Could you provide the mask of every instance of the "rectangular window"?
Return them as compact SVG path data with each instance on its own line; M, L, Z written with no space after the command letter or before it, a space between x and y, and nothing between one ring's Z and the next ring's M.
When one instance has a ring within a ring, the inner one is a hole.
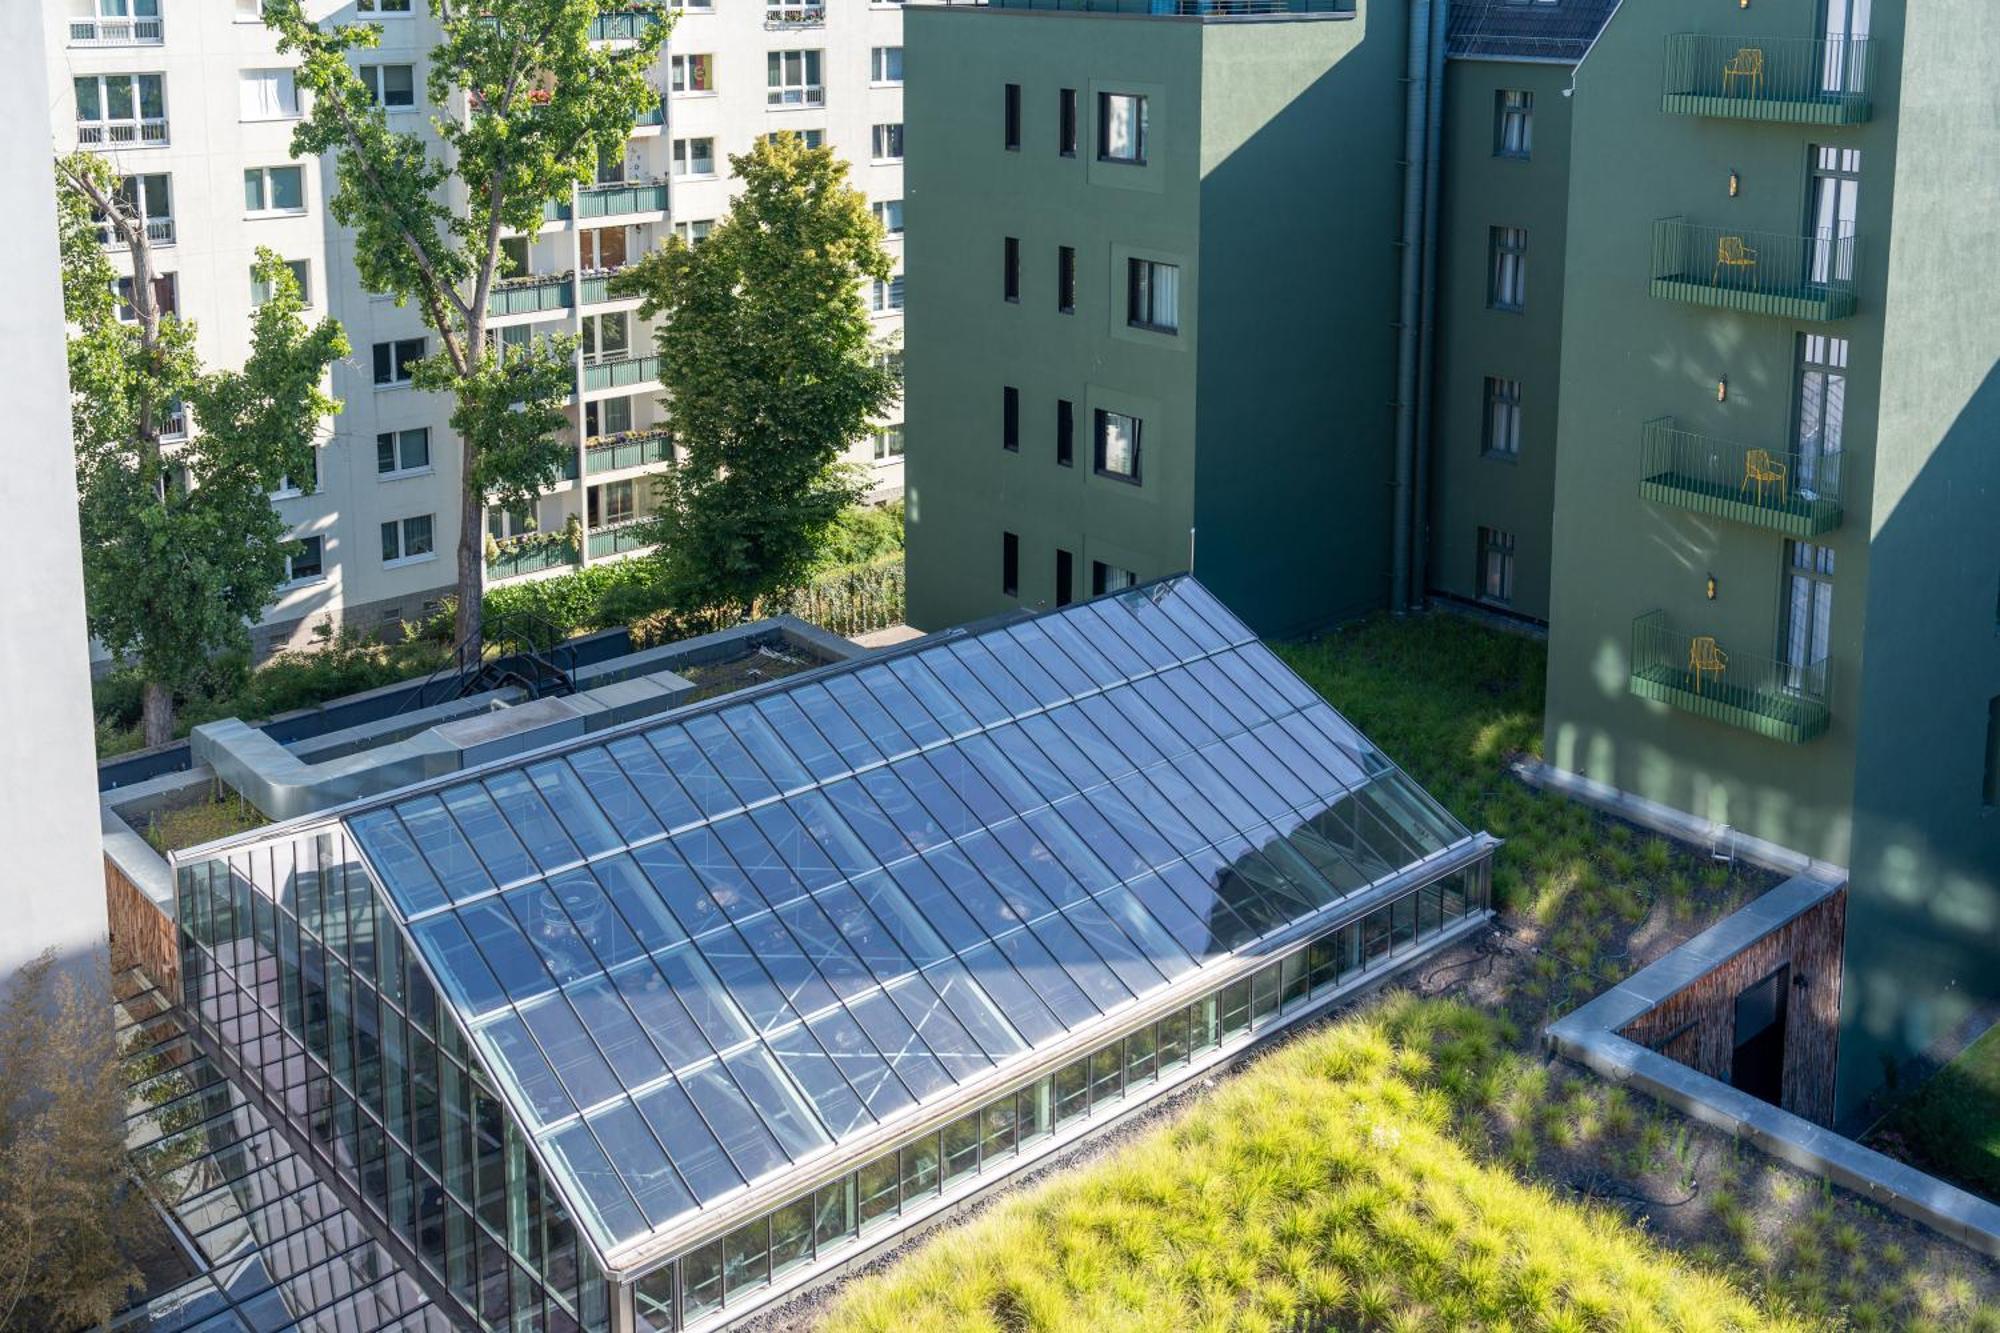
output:
M872 313L888 314L900 311L904 308L906 296L906 274L896 274L887 282L877 279L872 284L870 301Z
M1070 551L1058 548L1056 552L1055 595L1055 606L1060 607L1070 605L1073 600L1073 570L1074 558Z
M1004 90L1004 148L1009 151L1018 151L1021 147L1021 84L1007 83Z
M282 214L297 214L305 211L303 167L294 165L250 169L244 171L245 210L254 215Z
M1176 333L1178 329L1178 302L1179 270L1177 265L1131 258L1128 262L1128 325L1157 332Z
M116 191L129 216L139 224L148 240L157 245L173 244L176 238L172 204L171 175L166 173L124 176L119 182ZM97 225L100 241L106 245L119 245L123 242L105 214L93 209L92 216Z
M614 271L625 267L630 257L630 228L622 226L610 226L579 231L579 265L586 271Z
M1095 415L1094 470L1100 475L1118 478L1137 484L1140 480L1141 420L1133 416L1099 409Z
M1074 157L1077 151L1078 131L1078 97L1076 89L1063 89L1059 91L1058 147L1059 156Z
M1071 400L1061 399L1057 401L1056 432L1056 460L1060 466L1073 466L1074 407Z
M1787 687L1816 695L1824 691L1824 664L1830 653L1830 628L1836 555L1832 547L1789 539L1786 543L1785 595L1779 657L1787 669Z
M161 317L177 314L177 274L167 273L156 276L152 285L155 304ZM127 323L137 323L138 313L133 303L134 292L132 277L124 276L118 279L118 319Z
M826 8L824 0L766 0L766 24L771 26L819 24L825 22Z
M1477 596L1482 600L1503 604L1511 603L1513 598L1515 543L1514 534L1481 526L1478 536Z
M1983 791L1983 804L1989 808L2000 807L2000 696L1996 696L1989 701L1986 736Z
M309 260L291 260L284 263L292 274L302 303L308 307L312 304L309 270ZM267 303L273 296L272 286L262 278L256 270L252 269L250 275L252 308L257 308Z
M426 353L426 338L416 338L377 343L373 347L373 369L375 386L407 385L413 377L414 366Z
M1484 455L1491 458L1518 459L1520 451L1521 411L1521 387L1518 381L1490 376L1485 378L1485 432L1483 446Z
M1020 402L1018 387L1006 385L1003 389L1003 448L1011 452L1018 452L1019 445Z
M412 10L412 0L357 0L356 7L358 12L376 14L410 14Z
M823 52L816 50L791 50L767 52L767 104L771 106L822 106L826 100L822 71Z
M315 535L295 539L300 549L286 557L285 582L290 583L300 583L321 578L324 572L323 551L324 537Z
M430 452L429 431L427 426L402 430L378 433L376 446L378 475L388 476L428 470L430 466Z
M1148 115L1147 98L1141 95L1105 92L1098 95L1098 159L1103 162L1142 165L1147 161Z
M711 176L715 174L714 140L711 136L697 138L677 139L673 142L671 170L675 177L702 176Z
M636 487L632 480L620 480L590 488L587 497L587 515L590 526L594 528L621 524L631 521L636 515Z
M585 434L590 440L602 435L620 433L632 429L634 420L633 397L627 396L595 400L585 404Z
M381 523L382 554L384 563L391 564L418 559L434 554L432 515L422 515Z
M716 90L714 75L714 55L704 54L673 55L670 60L670 92L679 95L700 95L713 94Z
M904 157L904 124L899 123L879 123L872 126L871 145L871 158L877 162L901 162Z
M1490 227L1490 252L1491 264L1488 305L1494 309L1520 312L1525 306L1525 253L1527 246L1527 232L1523 227Z
M1092 561L1092 596L1099 596L1119 591L1134 586L1137 582L1137 575L1132 571L1098 561Z
M768 133L765 137L768 141L774 144L785 138L797 139L806 149L818 149L824 145L824 130L819 128L781 130Z
M243 70L240 75L240 118L245 121L256 121L297 118L301 112L294 71L288 68Z
M901 237L904 233L904 219L903 200L898 199L877 201L870 206L877 221L881 224L886 235L890 237Z
M1076 307L1077 272L1075 247L1060 246L1058 260L1058 307L1060 312L1074 314Z
M1020 298L1020 244L1017 237L1005 237L1003 245L1003 298L1010 302L1018 302Z
M674 233L691 248L700 244L707 239L714 225L713 219L679 221L674 224Z
M885 463L903 457L905 450L904 427L900 422L875 431L872 436L872 450L874 462Z
M414 66L409 64L365 64L358 67L358 71L373 103L386 108L405 108L415 106Z
M1803 333L1798 336L1797 402L1794 427L1795 475L1788 481L1792 489L1804 497L1837 487L1844 436L1845 399L1849 346L1846 339Z
M1011 597L1018 596L1019 576L1019 537L1011 532L1003 532L1002 581L1003 595Z
M1522 159L1530 158L1532 149L1532 122L1533 92L1518 90L1500 90L1496 93L1495 156Z
M630 312L610 312L585 316L582 322L582 336L581 347L584 361L589 364L623 360L633 355Z
M904 48L900 46L879 46L871 49L871 82L877 85L901 85L904 81Z
M157 145L167 143L167 125L164 107L164 76L159 74L111 74L73 79L79 144L135 146Z

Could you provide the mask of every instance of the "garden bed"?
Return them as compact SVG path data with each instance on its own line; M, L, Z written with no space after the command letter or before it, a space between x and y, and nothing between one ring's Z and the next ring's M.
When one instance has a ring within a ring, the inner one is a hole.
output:
M218 785L206 799L194 804L157 810L147 815L139 831L161 856L262 827L272 822L236 792Z
M1874 1146L1995 1201L2000 1201L2000 1025L1995 1025L1931 1077L1882 1123L1870 1136Z

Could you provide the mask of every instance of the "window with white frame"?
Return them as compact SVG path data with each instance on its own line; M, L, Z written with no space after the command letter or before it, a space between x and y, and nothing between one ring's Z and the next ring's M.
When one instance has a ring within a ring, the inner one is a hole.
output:
M1105 92L1098 95L1098 158L1105 162L1142 165L1146 162L1148 147L1148 98L1137 94Z
M1521 437L1521 384L1515 380L1490 376L1485 378L1485 423L1483 452L1488 458L1517 459L1520 453Z
M765 139L774 144L786 138L797 139L805 148L814 149L823 147L825 130L818 128L788 129L773 131L766 134Z
M373 104L387 108L406 108L415 106L416 98L414 66L410 64L364 64L358 67L358 72Z
M1526 228L1497 226L1490 228L1491 267L1488 305L1493 309L1519 311L1525 307L1525 254L1527 246Z
M633 402L631 395L597 400L585 404L585 436L592 439L605 435L618 434L632 429L634 419Z
M823 78L823 52L819 50L775 50L767 53L767 104L774 107L820 106L826 101Z
M904 47L900 46L876 46L871 49L871 82L877 85L901 85L904 81Z
M905 450L903 423L896 423L880 428L872 433L871 438L873 462L884 463L903 457Z
M382 558L385 565L396 565L434 556L434 516L427 514L383 522L380 526Z
M376 459L378 476L393 477L426 472L431 469L430 434L427 426L378 433L376 437Z
M714 143L713 137L674 139L671 151L671 172L675 177L693 177L712 176L716 173Z
M674 222L674 233L691 248L697 246L707 239L713 229L714 219L691 219Z
M1128 261L1128 326L1157 332L1174 333L1178 331L1179 266L1169 263L1133 258Z
M1525 159L1532 155L1532 134L1533 92L1523 90L1499 90L1496 94L1495 156Z
M240 119L247 122L298 118L301 113L295 71L288 68L244 69L239 76L240 102Z
M714 75L714 56L710 54L678 54L670 57L670 92L677 95L698 95L713 94L716 90Z
M263 0L234 0L234 16L236 22L261 22L263 15Z
M714 8L714 0L666 0L667 8L675 11L705 13L712 13Z
M1097 474L1134 483L1140 482L1141 420L1135 416L1099 409L1095 414L1094 468Z
M872 126L871 159L877 162L898 162L904 159L904 124L899 123L879 123Z
M89 146L155 146L167 143L167 122L164 101L164 76L160 74L107 74L73 78L79 144Z
M1478 531L1476 594L1481 600L1502 604L1511 603L1514 595L1515 556L1515 538L1513 533L1481 526Z
M312 304L309 260L288 260L283 263L291 273L302 303L308 306ZM260 307L272 299L274 293L273 284L266 280L256 268L250 270L251 302L253 308Z
M591 527L596 528L625 524L636 517L636 485L631 479L605 483L591 488L588 494L588 518Z
M585 361L589 363L623 360L632 356L631 317L629 312L620 311L584 315L582 322L582 352Z
M170 173L123 176L116 189L127 215L135 221L153 245L172 245L176 239ZM111 224L108 216L92 210L101 243L108 245L121 245L125 243Z
M872 282L870 298L870 308L873 313L882 314L902 311L905 304L905 275L897 274L887 281L877 279Z
M156 306L161 317L177 314L178 304L177 273L163 273L155 276L152 287ZM121 275L117 281L119 307L116 315L122 322L136 323L139 317L133 303L133 278Z
M413 11L413 0L356 0L356 8L359 13L381 15L410 15Z
M897 199L876 201L871 204L871 209L877 221L881 223L886 235L893 237L904 235L903 200Z
M324 537L317 535L292 538L298 549L285 555L284 581L288 584L301 584L324 578Z
M274 499L296 497L316 492L319 488L318 446L314 445L308 452L304 470L297 478L289 475L281 477L278 486L272 494Z
M302 213L306 210L303 167L296 165L245 169L243 174L245 212L250 215L261 216Z
M373 383L379 387L406 385L413 379L415 366L426 354L426 339L422 337L374 343L373 348Z

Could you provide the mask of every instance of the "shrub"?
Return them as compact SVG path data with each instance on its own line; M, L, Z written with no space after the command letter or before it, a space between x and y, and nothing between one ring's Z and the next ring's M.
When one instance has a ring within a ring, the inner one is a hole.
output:
M829 530L814 569L824 572L845 566L870 564L885 557L903 552L904 546L904 505L900 499L880 506L857 506L844 511Z

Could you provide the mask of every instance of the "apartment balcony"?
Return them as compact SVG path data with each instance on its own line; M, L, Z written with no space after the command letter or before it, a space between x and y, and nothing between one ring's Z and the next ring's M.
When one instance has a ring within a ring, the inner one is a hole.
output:
M579 284L579 293L582 304L586 306L601 304L616 300L631 299L615 295L611 290L611 281L619 270L602 270L584 275Z
M650 524L647 519L635 518L592 529L587 538L589 557L594 560L616 556L650 548L653 544L650 533Z
M1750 231L1695 225L1677 217L1658 220L1653 225L1650 292L1660 299L1795 320L1825 322L1850 317L1856 310L1854 236L1812 236Z
M1647 421L1642 428L1641 496L1646 500L1785 534L1805 540L1839 527L1842 520L1840 455L1757 448L1679 428L1671 416Z
M168 121L164 116L81 122L77 124L77 144L86 147L149 147L164 146L169 142Z
M1830 725L1831 663L1827 658L1802 666L1756 656L1671 627L1663 612L1653 611L1633 621L1629 689L1632 694L1665 703L1682 711L1789 744L1803 744L1824 735Z
M164 43L163 19L157 16L137 16L133 17L87 17L73 18L68 21L68 46L74 47L156 46Z
M1667 37L1661 108L1668 114L1806 125L1845 125L1866 122L1872 117L1873 45L1868 38L1769 38L1680 33Z
M522 538L514 538L500 544L499 554L486 562L486 578L490 582L579 565L579 556L575 548L562 540L560 534L535 534Z
M826 4L821 0L767 0L764 24L766 29L780 30L823 26L826 21Z
M670 433L665 430L630 431L616 436L602 437L586 442L584 464L587 475L593 476L638 467L666 464L673 460L673 448Z
M591 41L637 41L660 22L660 14L650 11L619 11L600 15L591 21Z
M575 304L575 286L570 273L502 279L488 295L488 314L492 316L531 314L567 309Z
M143 228L147 241L156 246L173 245L178 237L173 217L150 217L143 220ZM100 243L108 248L123 248L125 243L111 224L107 221L96 224Z
M638 129L662 127L665 123L665 106L663 100L655 100L649 107L636 115L634 119L634 127Z
M586 355L583 367L583 390L588 391L623 387L656 381L658 377L658 355L635 355L623 352Z
M623 182L603 184L581 188L576 195L575 214L579 220L640 213L664 213L667 208L667 182L663 178L649 182Z

